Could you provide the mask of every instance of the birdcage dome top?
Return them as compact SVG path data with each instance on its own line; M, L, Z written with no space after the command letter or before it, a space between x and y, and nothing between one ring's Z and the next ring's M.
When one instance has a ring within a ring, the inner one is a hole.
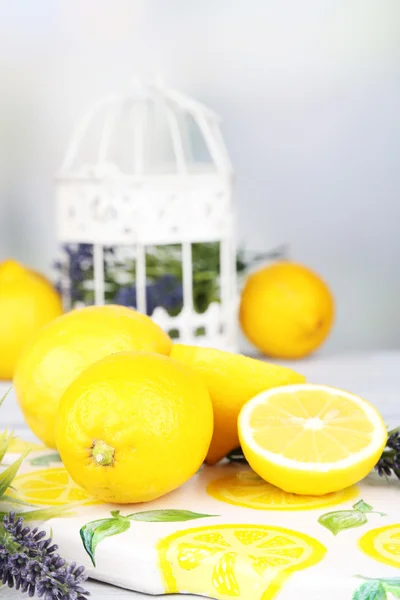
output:
M159 82L147 85L136 80L126 93L105 98L100 101L87 112L74 133L61 168L60 176L84 176L109 175L136 176L208 174L229 174L231 170L230 160L221 133L217 115L201 103Z

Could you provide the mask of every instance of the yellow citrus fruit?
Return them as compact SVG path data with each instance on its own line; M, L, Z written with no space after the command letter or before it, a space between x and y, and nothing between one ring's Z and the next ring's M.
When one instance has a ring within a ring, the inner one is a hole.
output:
M340 504L354 498L359 494L356 486L322 496L311 496L290 494L266 482L255 473L247 468L237 472L213 480L207 487L207 493L217 500L237 506L259 510L308 510Z
M86 367L104 357L117 352L142 350L168 354L171 346L171 339L150 318L132 309L120 306L107 305L88 307L70 312L53 321L41 329L28 344L22 353L17 365L14 381L18 401L28 424L36 436L49 447L56 448L54 429L57 410L60 398L67 387Z
M91 494L105 501L119 503L133 503L153 500L180 486L196 473L205 458L211 439L213 427L213 414L211 401L204 383L193 371L167 357L150 353L121 353L103 359L89 367L67 389L60 402L56 429L57 445L63 462L73 479Z
M13 480L12 487L7 492L7 494L20 500L33 504L53 506L58 506L78 502L84 502L88 504L98 503L94 498L89 496L85 490L75 484L65 468L59 467L60 468L43 469L29 472L18 476Z
M234 597L246 600L269 600L275 597L287 577L293 572L313 566L323 558L326 552L325 547L316 540L299 532L266 525L216 525L202 527L176 532L160 541L158 547L160 568L162 573L166 593L175 593L184 592L205 595L214 599L228 600Z
M62 305L60 297L49 281L39 274L26 268L22 265L12 260L7 260L0 263L0 379L12 379L17 361L22 349L30 338L44 325L62 314Z
M372 530L363 535L359 542L359 545L363 552L372 558L382 563L395 567L400 568L400 524L390 525Z
M243 332L254 345L267 356L288 359L304 357L314 351L325 339L330 331L334 317L334 303L332 295L326 284L311 270L301 265L288 262L280 262L260 269L249 276L242 292L240 308L240 321Z
M381 416L373 406L361 398L347 392L321 385L301 384L266 391L253 398L241 411L238 422L241 447L252 469L265 480L287 492L305 495L321 495L341 490L363 479L378 462L387 441L387 430Z
M207 464L215 464L239 445L237 425L237 419L242 406L251 398L263 390L278 386L305 381L304 377L290 369L239 355L209 348L203 348L178 344L174 344L171 353L171 357L196 370L203 379L209 391L212 400L214 412L214 433L212 441L206 460Z

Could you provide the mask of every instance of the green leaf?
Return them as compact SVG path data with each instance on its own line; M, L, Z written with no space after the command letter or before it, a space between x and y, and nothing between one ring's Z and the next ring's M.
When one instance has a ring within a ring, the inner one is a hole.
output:
M385 585L387 585L395 587L400 587L400 577L394 578L374 578L374 580L376 580L380 581ZM368 578L363 578L366 579Z
M341 511L336 511L327 513L321 516L318 520L319 523L333 533L335 536L342 531L352 528L358 527L366 523L367 523L367 518L363 512L352 510L345 510Z
M7 430L0 434L0 462L3 460L4 456L8 450L10 444L13 438L13 434L8 432Z
M16 518L23 517L24 521L44 521L53 518L64 516L64 514L74 509L74 508L82 506L82 503L77 503L73 504L48 508L42 508L16 513ZM7 511L0 511L0 520L3 520L4 516L10 513Z
M104 539L108 537L122 533L130 528L130 523L128 519L119 517L120 518L110 518L102 519L90 522L83 526L80 530L80 535L84 547L91 559L93 566L96 566L95 561L95 551L98 544Z
M367 581L360 586L353 594L352 600L386 600L386 592L383 585L380 581Z
M59 454L57 453L52 453L50 454L42 455L35 458L29 461L31 466L45 466L51 464L55 462L61 462L61 458Z
M390 593L396 598L400 598L400 586L394 586L383 583L384 589L385 587L386 592Z
M3 502L8 505L17 506L26 506L30 507L37 506L32 504L11 496L6 495L8 494L3 494L3 496L1 496L1 502Z
M197 519L218 516L208 514L196 513L188 510L170 509L162 509L158 510L153 510L135 513L126 516L131 520L147 522L172 522L187 521Z
M6 491L10 486L18 471L20 466L24 459L29 453L31 449L27 449L20 457L0 474L0 498Z
M11 391L12 389L12 388L11 386L1 398L0 401L0 408L1 406Z
M373 510L373 507L370 505L366 503L361 499L360 501L353 505L353 509L358 510L362 512L368 512Z

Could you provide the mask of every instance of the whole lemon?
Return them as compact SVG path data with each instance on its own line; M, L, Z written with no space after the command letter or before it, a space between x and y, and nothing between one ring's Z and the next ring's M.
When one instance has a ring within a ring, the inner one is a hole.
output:
M0 263L0 379L12 379L16 363L22 349L30 337L45 324L62 314L63 310L60 296L45 277L40 274L26 268L21 264L13 260L7 260Z
M129 353L116 354L92 364L68 387L61 399L57 418L56 433L57 446L64 464L71 477L90 494L106 502L129 503L151 501L175 489L194 475L204 460L211 440L213 428L213 413L211 401L206 386L193 371L170 358L152 353Z
M267 356L285 359L301 358L311 353L323 343L331 329L334 318L334 299L329 289L319 276L305 266L289 262L279 262L260 269L249 276L241 295L240 314L240 321L243 332L254 345Z
M171 343L170 337L148 317L132 309L120 306L108 305L88 307L72 311L56 319L41 329L27 345L21 355L16 368L14 381L17 398L28 424L37 437L49 447L56 448L54 427L59 400L67 387L84 369L101 358L117 352L146 350L166 354L170 353Z
M196 371L207 387L212 401L214 414L214 431L212 441L206 459L207 464L213 465L223 458L231 451L239 446L239 439L237 422L240 411L245 403L263 390L306 381L304 377L291 369L252 358L215 349L198 347L181 344L174 344L171 353L171 357Z

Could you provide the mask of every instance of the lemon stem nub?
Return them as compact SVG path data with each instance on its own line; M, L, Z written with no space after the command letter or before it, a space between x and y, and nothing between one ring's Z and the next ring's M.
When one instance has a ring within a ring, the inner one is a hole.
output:
M97 440L93 443L92 450L92 456L97 464L103 466L111 466L114 462L114 448L113 448L101 440Z

